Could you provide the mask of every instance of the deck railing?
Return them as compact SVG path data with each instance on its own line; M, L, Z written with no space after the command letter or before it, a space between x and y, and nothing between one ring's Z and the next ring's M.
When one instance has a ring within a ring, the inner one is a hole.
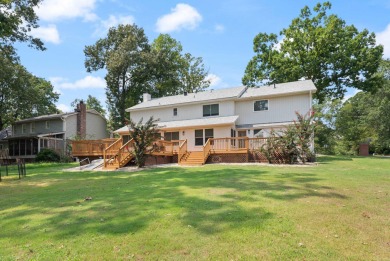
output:
M104 167L108 167L107 166L108 161L112 160L117 154L120 148L122 147L123 143L123 139L122 137L118 139L110 145L104 150L103 159L104 157Z
M180 163L181 160L183 156L185 156L187 152L187 140L183 140L185 141L179 146L178 155L178 162Z
M210 138L210 146L212 151L227 151L248 150L256 150L261 148L263 144L267 144L266 143L267 138L258 138L238 137L233 137L229 138Z
M206 162L209 155L211 151L211 143L212 143L211 139L208 139L204 146L203 147L203 165Z
M72 151L72 155L75 156L103 156L104 153L103 153L106 148L116 141L116 139L104 139L100 140L87 140L71 141Z

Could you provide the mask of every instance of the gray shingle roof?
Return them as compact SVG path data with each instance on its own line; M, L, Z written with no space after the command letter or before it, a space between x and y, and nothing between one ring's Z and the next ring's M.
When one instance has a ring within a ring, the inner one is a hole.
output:
M246 88L243 86L240 87L228 88L224 89L212 90L208 90L196 93L189 93L185 96L184 94L180 95L170 96L153 99L151 101L143 102L128 109L125 111L129 111L154 107L174 105L189 103L206 101L221 100L221 99L238 98Z
M311 80L306 80L302 81L299 81L284 83L279 84L262 86L253 88L248 88L246 92L241 96L241 98L245 98L267 96L280 95L296 93L303 92L307 92L311 91L313 94L316 90L316 88L314 84Z
M126 109L126 111L133 111L164 106L170 106L189 103L202 102L227 99L242 99L254 97L258 97L280 95L304 92L315 92L316 88L314 84L311 80L304 80L302 81L298 81L258 87L252 88L246 88L245 86L213 90L208 90L196 93L190 93L186 96L182 94L182 95L169 96L153 99L151 101L143 102L130 108Z
M37 121L46 120L57 119L64 118L68 117L72 115L76 115L78 113L76 112L70 112L66 113L54 114L47 115L43 115L35 117L25 119L17 121L16 123L21 123ZM104 118L104 117L95 110L93 109L89 109L85 112L90 113L91 113L99 115Z

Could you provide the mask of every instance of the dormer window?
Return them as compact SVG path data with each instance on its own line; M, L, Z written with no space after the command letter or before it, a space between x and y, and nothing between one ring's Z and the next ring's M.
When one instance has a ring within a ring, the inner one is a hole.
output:
M219 104L211 104L209 105L203 105L203 117L216 116L220 115L219 114Z
M173 116L177 116L178 111L177 108L173 108Z

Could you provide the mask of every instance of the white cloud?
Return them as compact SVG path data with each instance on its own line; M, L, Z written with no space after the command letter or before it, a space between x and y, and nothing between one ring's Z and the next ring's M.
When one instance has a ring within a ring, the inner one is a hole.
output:
M55 107L63 112L71 112L72 110L72 108L64 104L59 104Z
M171 11L172 12L161 17L157 20L156 27L157 32L163 33L167 33L175 31L180 31L181 29L185 29L192 30L196 28L202 20L202 17L198 11L193 7L187 4L180 3L175 6Z
M56 25L51 24L47 26L48 27L42 26L32 30L31 33L32 36L39 38L44 41L46 42L50 42L55 44L59 44L60 42L60 38L59 33L57 29Z
M69 19L79 17L83 18L86 21L94 21L97 19L97 15L93 11L95 8L96 0L45 0L39 7L35 9L38 16L41 20L48 21L57 21L63 19Z
M390 24L388 24L385 30L376 34L377 43L380 44L382 44L384 47L384 57L389 58L390 58Z
M101 20L99 25L97 29L95 30L94 35L99 36L105 35L109 29L109 28L118 26L120 24L132 24L135 22L135 18L132 16L118 16L110 15L108 19L106 20Z
M216 32L220 32L221 33L225 31L225 27L224 26L220 24L216 24L215 26L215 30Z
M74 82L70 82L66 79L59 77L54 77L50 78L50 80L55 88L60 90L67 89L101 89L106 87L106 83L104 79L100 77L88 76L87 76L82 79L78 80Z
M209 74L205 77L207 78L205 79L210 81L210 87L214 87L219 85L222 81L220 77L214 74Z

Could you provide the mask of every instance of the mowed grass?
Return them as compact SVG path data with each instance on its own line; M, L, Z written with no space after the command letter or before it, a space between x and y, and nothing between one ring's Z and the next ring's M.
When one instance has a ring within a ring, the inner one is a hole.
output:
M321 157L318 166L303 167L216 165L192 168L161 168L132 172L62 172L63 168L71 165L40 164L27 166L28 176L19 181L15 174L4 178L0 185L0 260L205 260L265 260L390 260L390 159L371 158ZM85 201L86 196L93 199Z

